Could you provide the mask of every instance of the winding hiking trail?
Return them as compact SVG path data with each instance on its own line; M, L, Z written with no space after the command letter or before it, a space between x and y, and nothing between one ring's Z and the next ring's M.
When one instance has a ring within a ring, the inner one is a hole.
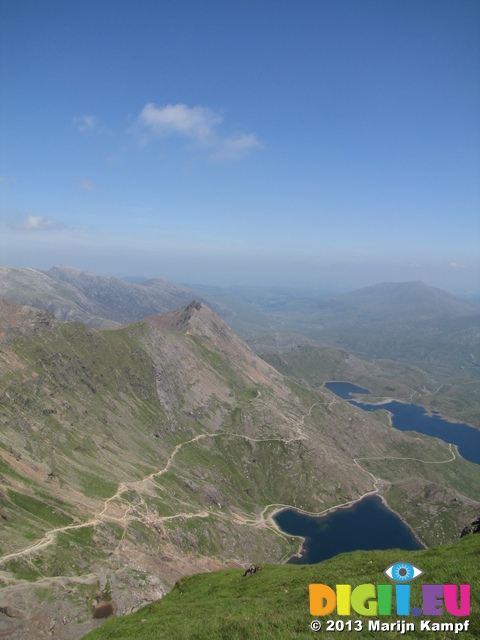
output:
M302 430L306 418L311 416L311 412L315 406L330 406L335 403L336 399L323 403L317 402L312 405L307 413L303 414L296 424L297 435L290 438L273 437L269 438L253 438L243 434L224 432L208 434L199 434L191 439L176 445L167 460L163 468L150 474L141 480L120 483L115 493L104 501L102 510L93 514L92 518L82 523L72 524L52 529L46 532L42 538L24 549L0 557L0 566L13 559L30 555L42 550L55 542L57 535L69 531L98 525L106 521L112 521L123 524L124 530L122 538L117 546L117 551L125 536L127 523L137 519L151 524L171 520L177 518L206 518L213 513L218 517L235 520L235 522L242 525L267 528L282 536L287 535L280 531L273 518L275 512L284 508L297 508L291 505L274 503L265 506L258 519L249 519L234 513L230 515L205 510L197 513L179 513L167 516L151 516L145 501L142 497L140 502L145 509L145 515L140 514L134 505L126 503L123 516L108 513L110 504L116 501L122 502L122 494L129 490L146 491L149 485L155 477L160 477L168 471L178 453L183 447L208 438L229 437L241 438L250 442L260 442L279 441L287 444L296 441L310 439ZM426 464L446 464L455 460L456 456L450 443L449 447L452 457L443 461L426 461L415 458L387 456L354 458L353 463L372 477L374 488L355 499L332 506L319 513L302 512L315 516L324 515L338 508L347 506L356 502L367 496L377 494L379 490L378 485L380 479L359 464L359 460L379 460L383 459L402 460L413 460ZM271 510L270 516L265 515Z
M380 479L376 477L370 472L362 467L357 460L413 460L425 464L444 464L449 463L455 460L456 456L450 443L448 447L452 455L448 460L438 461L430 461L422 460L417 458L388 456L354 458L353 461L360 469L371 476L374 482L374 489L366 492L353 500L334 505L320 512L310 512L287 504L275 503L266 506L261 513L260 518L256 520L246 520L245 523L256 524L263 522L273 523L274 527L280 531L272 517L278 510L286 508L292 508L311 516L323 516L339 508L345 507L355 503L368 496L377 494L379 490L378 485ZM266 513L273 508L272 513L266 518Z
M98 525L105 521L127 522L134 520L145 520L145 516L130 513L133 509L132 505L128 505L123 515L119 517L107 513L110 503L119 499L124 492L131 490L141 491L143 485L144 490L154 478L166 474L178 452L185 446L206 438L227 437L237 437L253 442L282 441L287 443L308 438L303 432L298 437L286 438L254 438L241 434L222 432L211 434L199 434L192 439L176 445L163 468L150 474L141 480L129 482L121 482L115 493L104 501L103 509L86 522L68 525L52 529L46 532L42 538L26 548L6 555L0 558L0 566L13 559L36 553L54 543L58 534L71 530L94 526ZM198 513L180 513L168 516L156 516L155 521L160 522L177 518L208 517L211 512L203 511ZM322 403L314 403L308 412L302 416L297 427L300 433L300 425L304 425L305 418L310 415L313 407ZM148 515L148 509L142 498L142 500Z

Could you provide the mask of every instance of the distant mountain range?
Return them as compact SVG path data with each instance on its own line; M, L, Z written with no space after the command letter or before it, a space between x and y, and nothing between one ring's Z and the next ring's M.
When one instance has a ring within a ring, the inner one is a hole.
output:
M46 309L61 321L80 321L97 328L117 326L157 313L178 309L200 295L185 287L165 280L158 279L137 283L128 283L113 277L100 276L68 266L56 266L46 272L34 269L19 269L0 266L0 296L17 302L21 304Z
M61 321L77 320L95 327L119 326L151 315L175 310L195 299L205 302L238 330L256 327L262 330L269 326L269 317L282 317L287 323L299 318L304 323L330 327L349 324L395 323L445 320L480 315L480 306L420 282L384 283L336 296L305 296L292 289L243 287L220 288L197 285L194 289L162 279L143 280L139 277L133 278L137 282L127 282L117 278L101 276L67 266L56 266L47 271L25 268L0 267L0 296L25 305L46 309Z
M256 311L272 315L307 317L311 320L327 323L333 320L338 323L355 321L359 322L425 320L466 316L480 313L480 305L473 302L461 299L449 293L418 281L390 282L378 284L339 295L311 292L305 293L300 290L277 287L213 287L196 285L196 290L211 298L222 302L227 307L233 307L240 302Z
M460 299L455 296L440 289L429 286L419 281L397 283L384 283L364 288L319 302L316 318L319 322L326 322L334 319L338 323L354 321L358 323L385 322L400 322L450 319L480 314L480 307L474 303Z

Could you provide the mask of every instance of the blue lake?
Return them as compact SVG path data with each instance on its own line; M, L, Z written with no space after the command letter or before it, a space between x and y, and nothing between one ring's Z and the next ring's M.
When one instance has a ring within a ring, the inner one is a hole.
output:
M368 390L349 383L341 382L327 382L324 386L340 397L347 400L352 404L366 411L372 411L384 409L392 413L392 425L396 428L403 431L414 431L439 438L448 443L455 444L461 456L473 463L480 464L480 431L464 423L452 423L437 415L427 415L424 408L416 405L393 401L381 405L362 402L352 399L351 394L369 394Z
M340 508L324 516L310 516L292 509L286 509L273 516L279 527L288 534L301 536L305 538L300 557L292 557L288 563L303 564L317 563L344 552L359 550L368 550L397 548L407 550L417 550L423 547L410 530L397 515L386 507L378 496L369 496L346 508Z
M359 550L368 550L396 548L407 550L415 550L423 548L412 532L398 516L387 508L378 496L369 496L346 508L339 508L324 516L309 516L292 509L285 509L274 516L275 521L284 532L305 538L300 557L290 558L289 563L306 564L317 563L344 552ZM347 382L329 382L324 385L338 396L366 411L385 409L392 414L392 426L403 431L414 431L439 438L446 442L457 445L460 456L474 463L480 464L480 431L462 423L452 423L435 414L430 417L422 407L395 401L380 405L366 403L353 399L351 394L369 395L369 390Z

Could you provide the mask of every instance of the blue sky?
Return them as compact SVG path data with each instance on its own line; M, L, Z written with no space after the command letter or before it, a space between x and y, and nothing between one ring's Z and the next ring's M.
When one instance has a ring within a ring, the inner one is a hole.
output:
M0 265L46 269L55 264L67 264L106 275L140 274L191 283L270 284L350 288L391 280L418 280L459 293L480 291L480 3L476 0L122 0L0 0Z

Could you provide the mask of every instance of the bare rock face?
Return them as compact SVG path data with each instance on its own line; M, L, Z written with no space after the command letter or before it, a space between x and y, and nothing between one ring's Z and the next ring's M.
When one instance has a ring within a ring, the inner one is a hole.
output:
M478 518L472 522L463 529L461 534L460 537L462 538L466 536L471 534L480 533L480 518Z
M194 300L186 306L176 311L147 317L143 320L160 329L186 333L210 339L213 344L228 351L236 350L244 355L252 353L248 346L243 342L213 310L201 302Z
M58 322L53 315L46 311L27 306L23 306L10 300L0 298L0 341L9 342L14 339L28 337L37 333L51 329L57 326Z
M7 605L0 605L0 613L1 613L10 618L24 618L25 616L25 612L15 607Z

